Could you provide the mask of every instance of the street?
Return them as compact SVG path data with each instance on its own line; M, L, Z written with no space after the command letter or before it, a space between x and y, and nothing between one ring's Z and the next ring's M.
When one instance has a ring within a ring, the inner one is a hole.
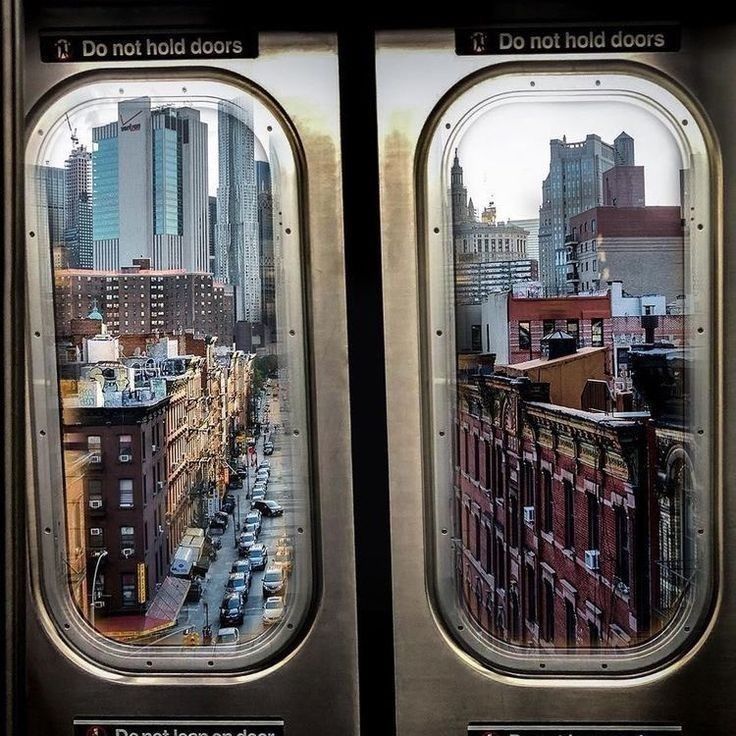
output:
M242 488L229 490L236 498L236 507L221 537L222 547L217 553L217 559L212 562L206 576L204 593L199 603L185 603L181 610L177 627L179 633L166 638L166 644L183 644L183 629L192 627L199 635L208 621L215 638L220 627L219 610L233 561L239 559L236 545L238 536L244 517L250 509L249 492L254 483L256 467L248 467L248 478L242 478ZM273 454L267 457L263 455L264 433L256 441L257 465L266 460L270 462L271 471L267 489L267 499L276 500L284 509L283 516L272 518L264 516L258 542L266 545L269 556L269 567L276 549L276 540L285 535L293 539L297 529L294 520L293 472L289 462L291 436L280 431L269 434L274 446ZM265 630L262 618L264 601L261 582L264 572L254 570L248 597L244 606L244 622L239 628L240 642L253 640ZM280 423L279 400L268 397L264 392L259 411L259 420L276 424ZM289 587L287 583L287 600Z

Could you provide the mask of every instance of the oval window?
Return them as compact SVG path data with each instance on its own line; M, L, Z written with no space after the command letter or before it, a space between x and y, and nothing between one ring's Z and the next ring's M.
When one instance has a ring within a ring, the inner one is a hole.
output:
M304 322L302 267L306 245L299 231L301 195L297 140L273 102L255 88L182 77L166 79L130 79L85 83L53 100L36 118L27 147L27 231L36 476L31 495L40 539L32 557L49 615L71 644L111 668L183 671L243 670L263 665L289 644L305 622L313 599L311 492L308 451L305 344L286 333Z
M634 672L653 667L674 656L703 625L713 595L714 481L712 453L716 440L711 377L714 358L712 306L715 241L709 138L695 110L659 82L632 74L506 74L481 80L452 98L428 125L418 177L424 210L426 314L425 334L432 391L426 405L432 431L433 584L439 609L457 641L489 666L513 672Z

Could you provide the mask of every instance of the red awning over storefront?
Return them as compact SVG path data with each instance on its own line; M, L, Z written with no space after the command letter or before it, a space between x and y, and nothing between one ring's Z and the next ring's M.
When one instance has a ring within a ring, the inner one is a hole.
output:
M115 640L127 642L145 639L162 632L174 626L191 585L189 580L181 579L167 576L152 601L145 615L121 615L96 619L96 628L104 635Z

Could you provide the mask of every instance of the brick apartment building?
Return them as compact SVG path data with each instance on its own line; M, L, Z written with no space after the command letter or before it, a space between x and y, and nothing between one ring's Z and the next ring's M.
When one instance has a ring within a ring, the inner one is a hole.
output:
M83 320L94 308L98 309L110 332L118 335L159 333L168 334L190 331L195 337L218 336L224 344L229 344L233 340L235 311L233 287L213 279L211 274L180 271L164 271L150 270L148 259L136 259L133 265L114 272L80 269L60 269L55 272L56 335L60 338L73 338L78 335L78 320Z
M670 350L635 357L652 411L623 416L577 410L549 403L549 384L497 373L460 383L457 419L454 494L456 534L461 543L457 559L457 574L466 608L480 626L502 640L535 647L629 647L649 637L667 621L685 594L692 569L692 531L683 520L683 508L692 502L693 485L690 441L681 403L655 401L659 377L666 370L683 389L682 364L666 367ZM673 387L670 398L683 396Z
M87 466L82 483L86 486L87 572L91 577L98 556L106 549L107 553L97 578L94 599L103 604L98 612L105 615L140 611L168 571L166 511L166 482L165 421L168 399L148 395L140 400L130 395L120 407L81 406L78 399L65 399L64 422L65 450L88 452ZM139 565L145 565L145 588L139 584Z

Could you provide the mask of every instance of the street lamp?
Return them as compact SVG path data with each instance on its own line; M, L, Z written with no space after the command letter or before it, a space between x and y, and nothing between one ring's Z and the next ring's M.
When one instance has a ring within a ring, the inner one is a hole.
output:
M92 581L91 604L91 613L90 620L93 630L95 626L95 604L96 582L101 559L109 554L107 550L103 550L98 554Z

